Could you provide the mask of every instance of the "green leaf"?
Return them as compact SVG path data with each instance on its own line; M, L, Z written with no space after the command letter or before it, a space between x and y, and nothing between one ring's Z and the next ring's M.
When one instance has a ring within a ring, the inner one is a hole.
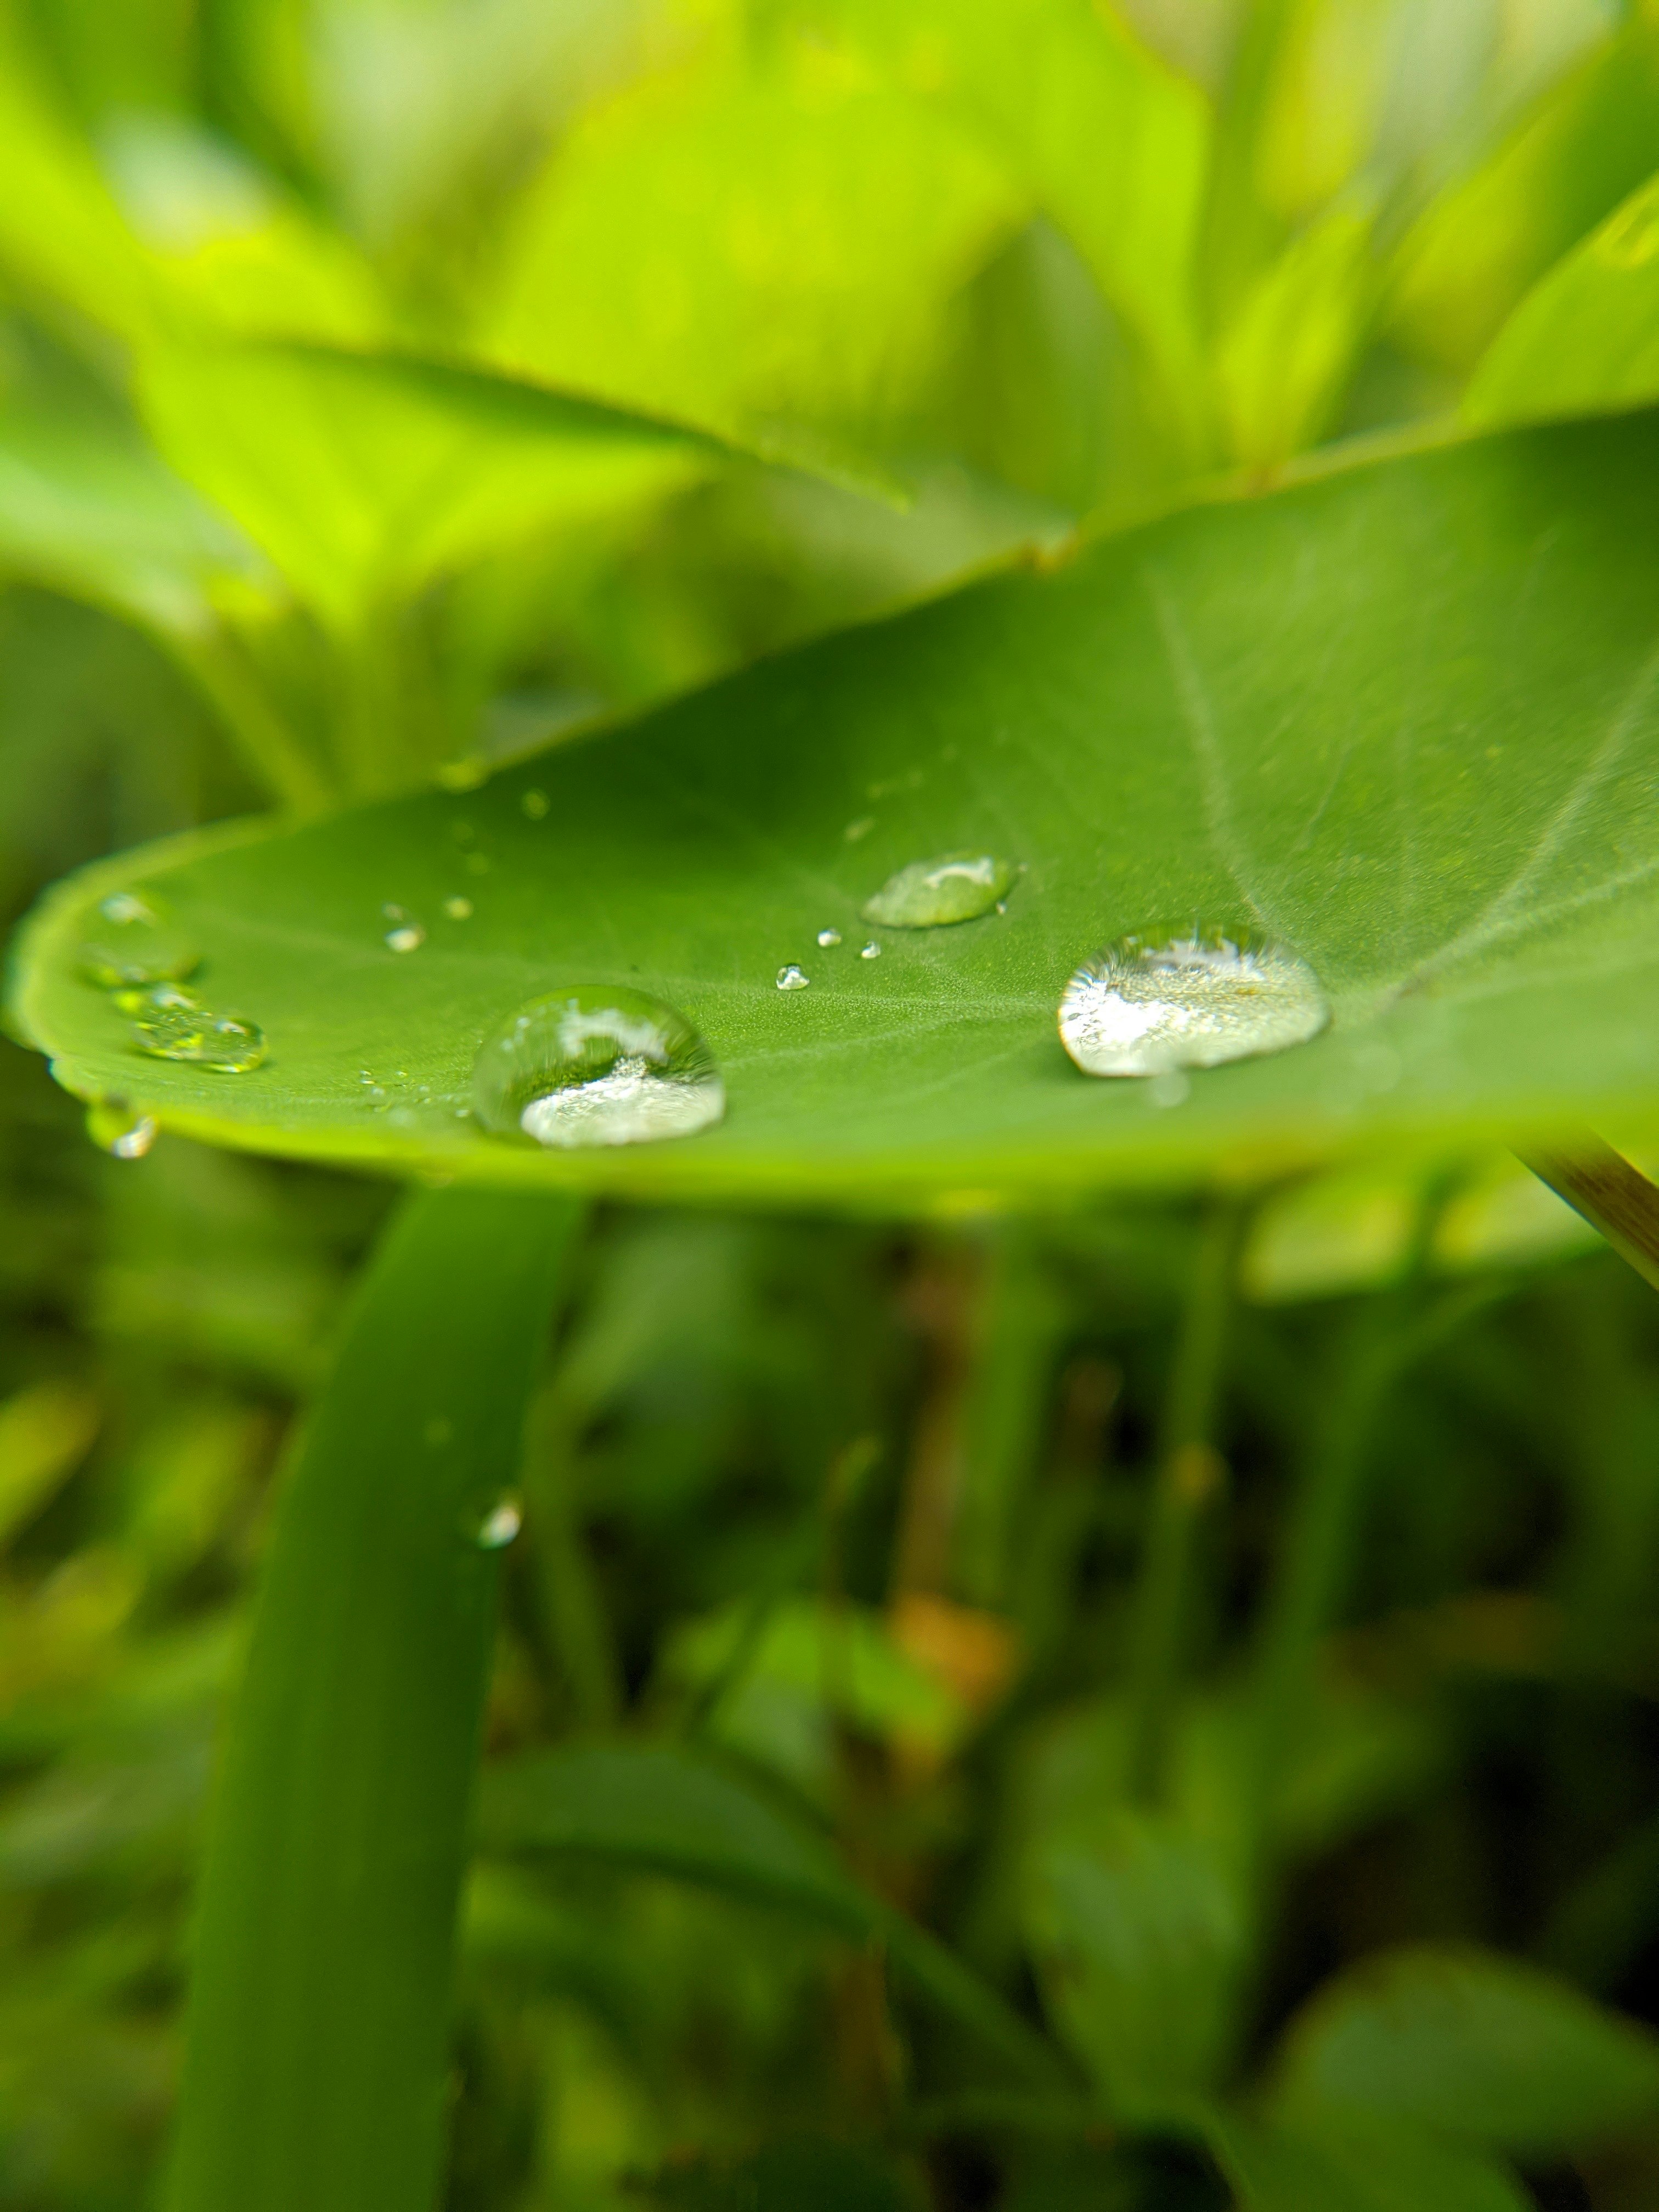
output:
M1526 2212L1533 2199L1506 2171L1487 2160L1434 2142L1403 2129L1358 2123L1319 2131L1251 2123L1231 2115L1212 2118L1211 2142L1244 2212Z
M1659 2110L1659 2038L1595 2004L1563 1982L1533 1968L1478 1951L1420 1947L1388 1953L1351 1971L1316 1996L1286 2033L1277 2078L1274 2110L1289 2124L1320 2128L1355 2115L1480 2147L1547 2157L1649 2122Z
M1549 91L1485 163L1447 189L1413 228L1399 250L1389 291L1390 326L1418 352L1461 371L1473 366L1528 290L1652 171L1659 130L1659 19L1645 8L1632 12L1623 29Z
M1009 574L889 622L773 660L621 731L566 746L465 795L415 795L294 830L245 826L100 865L58 890L21 941L13 1018L82 1097L118 1095L169 1126L246 1147L506 1184L578 1184L690 1197L953 1205L963 1190L1061 1198L1127 1180L1253 1171L1377 1145L1466 1144L1591 1117L1618 1129L1652 1116L1659 1066L1659 827L1648 799L1659 750L1659 557L1646 525L1659 478L1659 425L1648 419L1540 432L1352 468L1256 501L1203 507L1090 548L1055 573ZM1123 930L1194 912L1251 918L1301 950L1331 994L1333 1027L1305 1047L1195 1075L1185 1102L1078 1073L1055 1041L1055 1004L1074 963ZM562 1153L494 1138L460 1118L481 1042L520 1005L565 982L618 981L669 1000L698 1026L725 1073L725 1122L680 1142ZM123 1013L78 973L94 902L145 880L204 951L203 987L267 1032L265 1065L237 1077L142 1056ZM1007 909L948 930L884 932L880 959L861 962L860 906L902 864L971 845L1026 865ZM383 902L403 907L428 933L418 951L389 949ZM811 987L781 994L776 971L794 960Z
M1054 1838L1039 1848L1025 1875L1024 1917L1050 2013L1105 2091L1110 2110L1129 2123L1152 2124L1188 2117L1210 2087L1225 2053L1249 1936L1249 1914L1236 1875L1212 1844L1180 1820L1120 1804L1093 1822L1085 1835Z
M1206 106L1195 88L1151 54L1113 15L1083 0L921 0L897 10L876 0L835 0L801 10L809 20L827 19L886 64L896 84L963 124L1072 239L1109 301L1134 335L1162 390L1163 410L1191 461L1207 442L1191 269L1209 139Z
M505 1854L574 1857L663 1874L800 1915L854 1941L883 1942L898 1970L1028 2075L1053 2081L1059 2063L1036 2034L934 1938L845 1875L826 1842L719 1767L691 1753L667 1745L590 1744L538 1754L489 1771L483 1788L479 1828L483 1846Z
M871 418L902 406L926 365L941 305L1026 211L1023 195L966 137L818 41L787 39L769 62L721 62L646 80L579 126L530 195L506 261L498 301L479 325L484 356L520 374L705 425L761 454L866 480L865 464L845 460Z
M1486 426L1636 407L1659 397L1659 177L1633 193L1583 244L1558 264L1523 301L1479 365L1465 397L1463 412L1468 422Z
M568 526L682 486L711 465L707 439L592 404L425 362L289 345L201 343L148 348L141 362L141 398L158 445L179 471L241 523L312 607L339 630L352 631L376 605L410 594L433 577L552 525Z
M739 2160L676 2160L657 2175L636 2184L647 2201L673 2212L915 2212L921 2199L913 2180L870 2148L824 2137L800 2135L780 2138Z
M474 1194L422 1194L395 1220L363 1286L333 1375L313 1414L284 1490L263 1582L246 1679L234 1708L200 1902L185 2087L168 2200L171 2212L401 2209L431 2202L437 2183L450 1998L451 1938L492 1644L497 1561L477 1532L517 1467L520 1425L574 1211Z
M1340 205L1313 223L1280 253L1253 286L1218 347L1215 370L1230 449L1235 459L1253 467L1273 467L1317 440L1326 428L1352 370L1368 323L1375 284L1368 217Z

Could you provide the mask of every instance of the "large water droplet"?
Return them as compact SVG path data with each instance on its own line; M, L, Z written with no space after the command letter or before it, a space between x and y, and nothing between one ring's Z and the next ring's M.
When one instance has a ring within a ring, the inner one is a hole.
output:
M100 904L96 919L80 950L79 966L90 981L111 990L132 988L188 976L200 965L201 954L196 945L179 931L159 901L124 891L108 895Z
M811 979L799 965L793 963L787 963L776 972L775 985L777 989L785 992L793 992L809 988Z
M1012 886L1016 872L1010 863L988 854L951 853L911 863L896 873L861 908L864 918L881 926L918 928L946 926L976 918L994 908Z
M241 1017L218 1013L198 1004L182 1005L156 1005L140 1013L132 1024L134 1039L139 1049L152 1057L193 1065L221 1073L246 1073L258 1067L267 1055L264 1036L258 1024Z
M715 1123L725 1111L725 1090L718 1071L702 1038L677 1010L640 992L608 985L563 988L523 1008L486 1042L476 1064L472 1097L483 1126L499 1133L523 1133L545 1146L565 1148L632 1144L689 1135Z
M1306 1042L1327 1025L1330 1010L1313 970L1295 953L1246 929L1196 926L1187 930L1147 931L1123 937L1083 965L1068 981L1059 1011L1060 1034L1066 1052L1086 1073L1106 1076L1152 1076L1274 1052Z
M121 1099L107 1099L89 1106L85 1118L88 1133L94 1143L117 1158L131 1161L143 1158L151 1149L157 1133L157 1124L151 1116L136 1113Z

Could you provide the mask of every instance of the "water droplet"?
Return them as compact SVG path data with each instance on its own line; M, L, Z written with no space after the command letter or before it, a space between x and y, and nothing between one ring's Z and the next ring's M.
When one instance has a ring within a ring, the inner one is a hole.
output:
M87 1131L94 1144L117 1158L131 1161L143 1158L151 1149L157 1133L157 1124L152 1116L135 1113L120 1099L102 1100L88 1108L86 1118Z
M474 911L473 903L471 899L463 895L455 895L446 898L443 902L443 911L450 920L463 921L471 917Z
M425 941L425 929L417 923L404 923L387 932L384 940L388 948L396 953L407 953L419 948Z
M623 1145L690 1135L718 1121L726 1108L723 1082L702 1038L676 1009L637 991L607 985L563 988L525 1007L484 1042L475 1067L472 1099L482 1123L499 1134L521 1132L545 1146L564 1148Z
M258 1024L237 1016L216 1014L209 1009L194 1004L189 1006L158 1006L140 1014L133 1024L134 1040L140 1050L153 1057L194 1065L222 1073L246 1073L258 1067L266 1057L266 1042Z
M881 957L882 948L879 943L871 939L861 947L860 956L861 959L871 960Z
M951 853L911 863L896 873L861 909L865 919L884 926L921 928L951 925L980 917L995 907L1012 885L1016 872L1009 863L988 854Z
M195 993L182 984L168 981L151 985L125 987L112 993L113 1003L124 1012L135 1016L151 1008L192 1009L199 1007L203 1002Z
M840 945L842 941L842 933L833 927L826 927L817 932L816 941L819 947L827 949Z
M492 864L490 860L483 852L471 851L465 855L465 865L469 872L480 876L489 873Z
M538 788L532 787L523 793L520 799L520 810L526 818L536 822L544 818L549 811L550 801L546 793Z
M1173 1109L1184 1103L1191 1094L1191 1081L1188 1075L1178 1070L1168 1070L1152 1078L1147 1085L1147 1094L1152 1104L1158 1109Z
M793 992L808 988L811 979L795 963L787 963L779 969L775 980L776 989L785 992Z
M175 926L161 903L125 891L107 895L99 904L98 918L80 950L79 964L83 975L103 988L112 990L138 988L189 976L200 964L200 951Z
M1122 937L1079 969L1066 987L1058 1015L1060 1039L1072 1059L1087 1073L1105 1076L1155 1076L1186 1067L1201 1067L1283 1049L1314 1037L1329 1021L1329 1007L1312 969L1295 953L1246 929L1194 926L1188 930L1146 931Z
M484 1514L477 1525L474 1539L479 1548L490 1551L501 1549L510 1545L520 1533L523 1523L523 1507L515 1497L507 1494L496 1501Z
M848 824L843 833L845 841L853 843L859 842L871 832L875 828L875 817L866 816Z
M465 791L475 788L485 781L489 772L488 761L477 755L459 757L441 764L437 771L437 780L442 787L453 791Z

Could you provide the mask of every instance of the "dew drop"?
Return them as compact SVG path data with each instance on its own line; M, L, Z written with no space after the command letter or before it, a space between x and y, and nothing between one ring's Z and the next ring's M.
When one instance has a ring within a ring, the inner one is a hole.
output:
M474 1070L473 1102L480 1121L498 1134L524 1133L545 1147L565 1148L619 1146L690 1135L718 1121L725 1109L724 1085L703 1039L677 1010L638 991L610 986L569 987L531 1003L495 1031L482 1048Z
M1185 930L1149 930L1122 937L1079 969L1066 988L1058 1012L1060 1040L1074 1062L1087 1073L1105 1076L1155 1076L1278 1051L1306 1042L1327 1026L1330 1009L1311 968L1291 950L1242 928L1194 926Z
M455 895L444 899L442 910L450 920L463 921L471 918L474 911L473 902L464 895Z
M135 1113L121 1099L100 1101L88 1108L85 1121L88 1133L93 1142L118 1159L140 1160L149 1152L157 1134L157 1124L152 1116Z
M510 1545L520 1533L523 1523L523 1507L516 1498L509 1494L495 1501L479 1520L474 1532L474 1540L481 1550L492 1551L502 1549Z
M126 891L107 895L99 904L97 918L79 951L80 971L91 981L110 990L125 990L183 978L200 966L200 950L175 927L161 903Z
M857 819L847 825L843 833L844 840L850 843L860 842L875 828L875 817L866 816Z
M795 963L787 963L778 970L775 980L776 989L785 992L793 992L808 988L811 979Z
M384 940L388 948L396 953L409 953L418 948L425 942L425 931L419 924L404 923L386 933Z
M222 1073L240 1073L257 1068L266 1058L266 1041L258 1025L241 1017L219 1014L197 1004L186 1006L159 1006L142 1012L133 1023L133 1037L138 1049L155 1058L194 1065Z
M546 793L538 788L532 787L525 791L520 799L520 810L526 818L534 821L544 819L549 812L550 801Z
M869 940L860 949L860 958L868 961L881 957L882 948L879 943L874 940Z
M842 933L833 927L826 927L817 932L816 942L820 948L827 949L840 945L842 941Z
M977 918L995 908L1011 888L1017 872L1011 864L991 854L962 851L914 862L897 872L861 909L865 919L883 926L919 928L946 926Z
M468 872L475 875L481 876L489 872L492 864L489 856L480 851L471 851L465 855L465 865Z

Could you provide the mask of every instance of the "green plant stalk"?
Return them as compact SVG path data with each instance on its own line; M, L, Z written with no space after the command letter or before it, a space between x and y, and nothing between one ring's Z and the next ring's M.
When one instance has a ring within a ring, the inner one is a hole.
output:
M1171 1720L1190 1607L1197 1531L1201 1514L1219 1487L1222 1468L1211 1443L1246 1212L1237 1204L1219 1200L1205 1223L1182 1312L1164 1411L1164 1425L1135 1601L1129 1666L1129 1771L1132 1792L1144 1803L1158 1802L1166 1789Z
M183 2095L166 2203L175 2212L427 2212L437 2191L442 2145L454 1918L493 1639L499 1558L477 1542L479 1524L516 1470L524 1411L577 1208L571 1200L447 1191L412 1197L392 1221L362 1284L333 1373L312 1414L283 1492L214 1808L199 1909Z
M307 814L320 811L339 795L265 696L259 684L244 665L232 641L222 633L189 635L170 633L162 639L169 653L196 684L220 719L240 760L254 781L278 805Z

